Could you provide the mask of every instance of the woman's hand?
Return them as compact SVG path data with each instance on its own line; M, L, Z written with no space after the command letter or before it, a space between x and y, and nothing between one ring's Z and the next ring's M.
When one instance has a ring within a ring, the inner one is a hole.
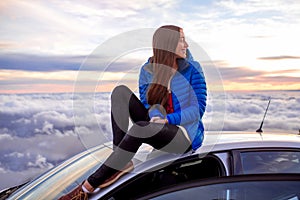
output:
M168 122L168 120L167 119L163 119L159 117L152 117L150 121L151 122L165 124L169 123Z

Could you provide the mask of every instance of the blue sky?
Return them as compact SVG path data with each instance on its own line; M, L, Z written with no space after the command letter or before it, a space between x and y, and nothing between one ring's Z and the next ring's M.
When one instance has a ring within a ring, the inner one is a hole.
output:
M203 48L218 70L222 78L225 90L251 90L266 89L281 90L288 89L293 90L300 89L300 50L299 46L300 24L300 2L296 0L239 0L185 1L181 0L143 1L134 0L122 1L110 1L106 0L96 1L24 1L13 0L0 2L0 93L72 92L80 68L87 58L97 47L115 36L134 30L145 28L156 28L165 24L175 24L183 27L188 40L195 42ZM132 80L137 77L138 66L147 60L152 51L146 51L139 54L129 53L122 55L113 72L108 70L104 72L106 79L102 83L102 90L110 91L121 80L135 89L137 83ZM92 69L84 69L80 72L89 74ZM104 70L101 68L92 70ZM114 48L119 48L117 44Z

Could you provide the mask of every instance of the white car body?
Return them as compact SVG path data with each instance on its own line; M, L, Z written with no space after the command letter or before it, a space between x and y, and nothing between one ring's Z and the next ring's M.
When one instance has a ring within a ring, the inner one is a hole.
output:
M119 199L114 196L114 191L121 191L122 195L122 188L130 187L130 184L134 184L135 179L143 178L147 174L152 174L157 176L158 173L163 173L174 166L174 169L189 167L189 165L201 166L201 162L208 162L214 168L213 164L218 163L220 169L212 169L216 175L211 177L204 177L203 180L213 180L219 177L232 177L243 173L240 167L242 161L239 152L253 152L274 151L293 152L292 165L295 165L291 171L284 171L287 165L281 164L283 169L276 169L270 173L287 174L300 174L300 135L295 134L265 133L261 135L254 132L208 132L206 136L204 143L196 152L179 155L164 153L157 151L153 151L148 145L141 148L134 158L135 168L132 172L125 175L112 185L106 188L102 189L97 193L91 196L90 199ZM9 198L14 199L55 199L71 190L79 184L91 174L94 170L98 168L110 154L112 152L111 143L107 143L88 150L77 155L34 180L12 194ZM201 172L196 171L187 173L189 177L192 172L201 182ZM144 196L141 190L141 194L136 195Z

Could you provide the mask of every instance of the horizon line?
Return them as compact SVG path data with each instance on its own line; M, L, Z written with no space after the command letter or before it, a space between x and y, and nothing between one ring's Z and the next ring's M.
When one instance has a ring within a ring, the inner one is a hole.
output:
M16 93L8 92L0 92L0 95L22 95L39 94L87 94L104 93L111 93L111 91L106 91L88 92L73 92L69 91L63 92L50 92L44 91L46 92L14 92ZM225 94L227 92L242 92L240 93L247 92L300 92L300 89L277 89L271 90L273 89L267 90L261 90L257 89L259 90L224 90ZM220 92L218 91L213 91L216 92Z

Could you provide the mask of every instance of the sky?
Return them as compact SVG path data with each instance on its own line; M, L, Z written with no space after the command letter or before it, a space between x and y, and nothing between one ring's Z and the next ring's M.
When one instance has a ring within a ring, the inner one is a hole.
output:
M95 91L111 91L113 87L120 83L128 84L132 89L136 89L139 68L151 55L151 43L127 52L121 52L110 61L114 67L108 67L98 63L97 67L90 68L84 66L98 47L100 58L104 53L100 50L106 42L118 40L111 47L109 51L113 52L121 48L126 49L128 45L127 41L135 42L139 35L129 34L133 31L145 29L154 30L164 24L174 24L183 28L188 42L193 42L200 46L206 54L216 71L215 75L221 82L224 90L300 90L300 49L299 45L300 25L300 1L296 0L185 0L126 0L118 1L103 0L99 1L89 0L61 1L57 0L47 1L33 1L5 0L0 2L0 93L49 93L74 92L79 75L87 88L96 88ZM209 67L199 58L205 73L209 71ZM150 41L153 35L149 34L145 40ZM90 90L82 87L79 92ZM207 80L215 78L208 74ZM124 45L118 36L123 36ZM208 82L208 88L212 87L212 83Z

